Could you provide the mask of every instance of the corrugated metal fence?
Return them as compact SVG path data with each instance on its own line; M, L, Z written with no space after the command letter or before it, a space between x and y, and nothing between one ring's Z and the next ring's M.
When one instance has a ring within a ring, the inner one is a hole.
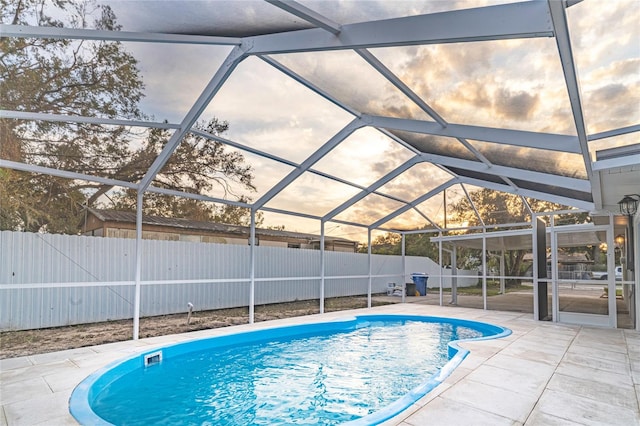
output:
M0 236L0 330L31 329L129 318L133 316L135 260L135 240L1 231ZM249 306L250 246L147 240L143 240L141 316L148 316L184 312L189 301L199 310ZM255 256L255 305L320 298L320 251L257 246ZM367 254L325 252L325 297L367 294L369 268ZM372 292L386 292L387 282L403 282L402 257L373 255L372 260ZM406 257L407 270L425 271L430 261L426 259Z

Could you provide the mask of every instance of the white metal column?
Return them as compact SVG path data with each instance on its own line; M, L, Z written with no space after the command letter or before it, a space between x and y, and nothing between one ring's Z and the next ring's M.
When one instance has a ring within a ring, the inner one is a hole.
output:
M250 221L250 265L250 288L249 311L249 323L254 323L255 317L255 251L255 210L251 208Z
M372 303L372 294L371 296L372 288L372 264L371 241L371 227L368 230L368 282L367 303L367 307L371 309Z
M486 231L487 230L483 229L482 244L482 264L483 274L482 283L483 305L483 309L487 311L487 279L486 244Z
M324 313L325 303L325 255L325 222L323 219L321 222L320 253L320 278L321 276L320 285L320 292L319 300L320 305L319 310L320 314Z
M554 230L555 224L555 218L552 214L550 217L550 231L551 259L550 263L551 267L550 269L551 277L547 277L551 279L552 291L552 322L558 322L558 270L557 265L558 259L557 252L558 248Z
M440 268L439 277L439 305L443 307L443 270L444 272L443 263L443 251L442 232L439 232L439 264Z
M402 296L401 302L404 303L406 302L406 246L406 242L405 235L403 232L401 235L401 244L402 266Z
M140 307L141 303L141 277L142 255L142 226L143 194L142 190L137 192L136 209L136 232L135 283L134 310L133 325L133 340L139 340L139 335Z
M541 242L538 239L538 216L534 214L532 217L532 226L533 230L532 235L532 257L533 265L532 269L533 289L533 319L537 321L539 318L539 300L538 296L539 290L539 285L538 262L542 261L546 262L546 259L538 259L538 246ZM544 243L546 247L546 240Z
M635 245L634 250L634 269L631 278L633 280L634 306L635 307L634 314L634 326L636 330L640 330L640 295L638 294L640 289L640 215L637 215L629 219L635 222L633 228Z

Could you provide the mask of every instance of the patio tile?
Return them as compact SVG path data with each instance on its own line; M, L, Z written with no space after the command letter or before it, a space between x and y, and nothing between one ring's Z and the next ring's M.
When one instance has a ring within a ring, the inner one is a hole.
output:
M549 373L544 375L534 374L524 369L517 371L504 369L488 365L482 365L466 377L470 380L515 392L530 394L536 397L542 393L552 373Z
M53 426L51 425L60 426L78 426L78 422L70 415L61 416L53 418L48 419L43 422L34 424L34 426Z
M110 343L93 347L94 352L111 352L115 351L130 352L136 351L138 348L142 348L150 346L144 339L140 339L142 340L134 341L130 340L118 342Z
M513 421L524 423L529 413L533 408L539 395L533 395L513 392L513 391L473 381L466 377L456 385L442 394L441 396L446 402L459 403L474 407L480 410L487 411L496 415L509 418Z
M629 355L637 359L640 355L640 332L633 331L634 333L638 333L638 336L633 335L628 333L625 336L626 344Z
M620 348L614 346L610 347L610 350L600 349L594 348L596 347L583 346L576 344L572 344L567 353L576 354L620 363L629 363L629 358L626 353L621 351Z
M630 359L633 360L640 361L640 342L639 344L631 343L627 343L627 352Z
M640 423L640 417L637 410L632 410L591 399L552 390L546 390L540 399L536 408L541 412L586 425L600 426L604 425L615 426L619 425L623 426L636 425Z
M554 416L540 411L536 408L531 414L523 426L583 426L583 423L577 423L570 420Z
M416 403L417 408L423 407L436 398L452 386L453 386L453 382L452 384L444 382L439 385L426 395L419 399ZM402 414L410 414L416 410L409 410Z
M583 355L568 352L563 360L563 362L576 364L586 366L594 369L608 371L618 373L627 374L631 373L628 362L622 362L614 361Z
M524 342L518 341L504 349L501 353L506 355L538 362L541 362L553 365L557 365L564 356L566 349L562 347L531 342Z
M62 369L72 367L74 366L72 362L68 360L46 364L34 365L32 366L0 371L0 383L4 384L22 381L28 379L41 377L46 374L53 372L58 368Z
M41 376L20 381L15 381L8 383L0 383L0 393L2 396L2 404L6 405L15 402L28 400L34 397L46 395L52 395L52 391L46 382Z
M576 343L586 345L594 345L599 348L604 347L604 348L612 346L624 347L626 344L625 336L622 330L601 329L591 328L583 328L576 338Z
M63 361L81 355L87 354L91 355L96 354L94 350L88 347L83 347L85 348L80 348L68 350L49 353L34 355L29 357L32 361L34 365L43 364L49 364L55 362Z
M128 353L121 352L117 352L109 353L98 353L94 355L88 356L83 356L77 357L69 361L74 365L79 368L86 368L96 370L108 364L128 356L136 352Z
M19 368L26 367L33 365L32 361L27 357L18 357L16 358L0 359L0 370L7 370Z
M553 374L555 367L546 363L529 360L528 359L518 358L500 353L487 360L485 364L507 370L516 371L526 371L531 374L549 377Z
M576 334L581 330L581 326L575 325L564 324L549 322L541 322L536 328L540 330L544 330L547 332L552 332L577 335Z
M631 373L631 377L633 381L634 384L640 384L640 371L636 370L632 370Z
M547 340L552 337L557 344L568 344L574 340L579 330L571 328L560 328L557 326L539 326L532 330L526 335L532 337Z
M5 411L9 426L32 425L49 422L53 419L68 416L68 400L71 393L63 392L55 393L45 397L35 397L27 400L4 405Z
M0 406L0 426L8 426L8 422L6 416L5 417L4 407L2 406Z
M402 425L421 426L425 425L436 426L468 425L481 426L497 426L504 425L512 426L518 424L511 419L454 401L444 399L440 397L430 403L426 408L415 413L411 416L403 421Z
M445 383L452 385L456 383L471 373L473 370L468 368L464 368L460 366L454 370L449 377L446 378Z
M82 380L90 375L95 370L91 369L75 368L74 370L70 370L47 375L43 377L46 382L53 392L72 391Z
M549 382L547 388L556 391L591 399L608 404L628 408L632 410L638 410L638 405L633 386L618 386L606 383L596 382L587 377L583 378L578 378L559 374L555 374Z
M461 342L460 346L468 350L476 356L484 357L485 359L489 358L499 352L503 347L493 345L489 345L482 341L478 341L476 342Z
M474 350L466 356L458 368L474 369L481 365L489 359L488 357L478 355Z
M574 345L593 349L595 351L600 351L615 352L626 355L627 351L626 345L623 340L621 342L616 339L603 340L601 339L583 339L577 338L574 343Z
M620 372L600 370L594 369L588 366L566 362L562 362L555 371L557 372L555 373L578 378L587 378L592 381L598 383L598 382L608 384L615 386L633 386L633 381L630 375Z

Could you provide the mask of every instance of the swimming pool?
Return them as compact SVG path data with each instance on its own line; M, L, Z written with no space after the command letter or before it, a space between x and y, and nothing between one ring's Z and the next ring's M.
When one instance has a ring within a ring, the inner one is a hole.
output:
M408 407L444 380L469 353L455 343L460 340L497 338L510 334L510 330L486 323L437 317L396 315L364 315L334 321L266 329L191 341L146 352L109 365L88 377L73 390L69 405L71 414L82 424L183 424L236 425L255 424L374 425L389 419Z

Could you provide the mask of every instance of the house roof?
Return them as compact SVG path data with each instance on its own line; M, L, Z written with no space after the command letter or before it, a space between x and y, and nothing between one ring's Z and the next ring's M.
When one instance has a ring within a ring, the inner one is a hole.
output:
M556 254L556 259L558 263L565 264L592 264L595 262L589 259L586 254L582 253L562 253L560 252ZM524 261L533 261L533 254L529 253L526 253L523 258ZM547 262L551 262L552 258L550 254L547 258Z
M143 225L163 226L188 230L193 230L233 234L244 237L250 235L250 228L245 226L227 224L203 221L198 221L180 218L171 218L147 215L143 215L142 219ZM131 224L136 224L136 213L131 211L123 211L103 209L97 209L89 208L88 211L99 219L104 222L117 222ZM304 239L310 242L318 241L319 235L271 229L256 228L256 235L281 238ZM350 240L326 236L324 241L341 242L352 244L356 242Z

